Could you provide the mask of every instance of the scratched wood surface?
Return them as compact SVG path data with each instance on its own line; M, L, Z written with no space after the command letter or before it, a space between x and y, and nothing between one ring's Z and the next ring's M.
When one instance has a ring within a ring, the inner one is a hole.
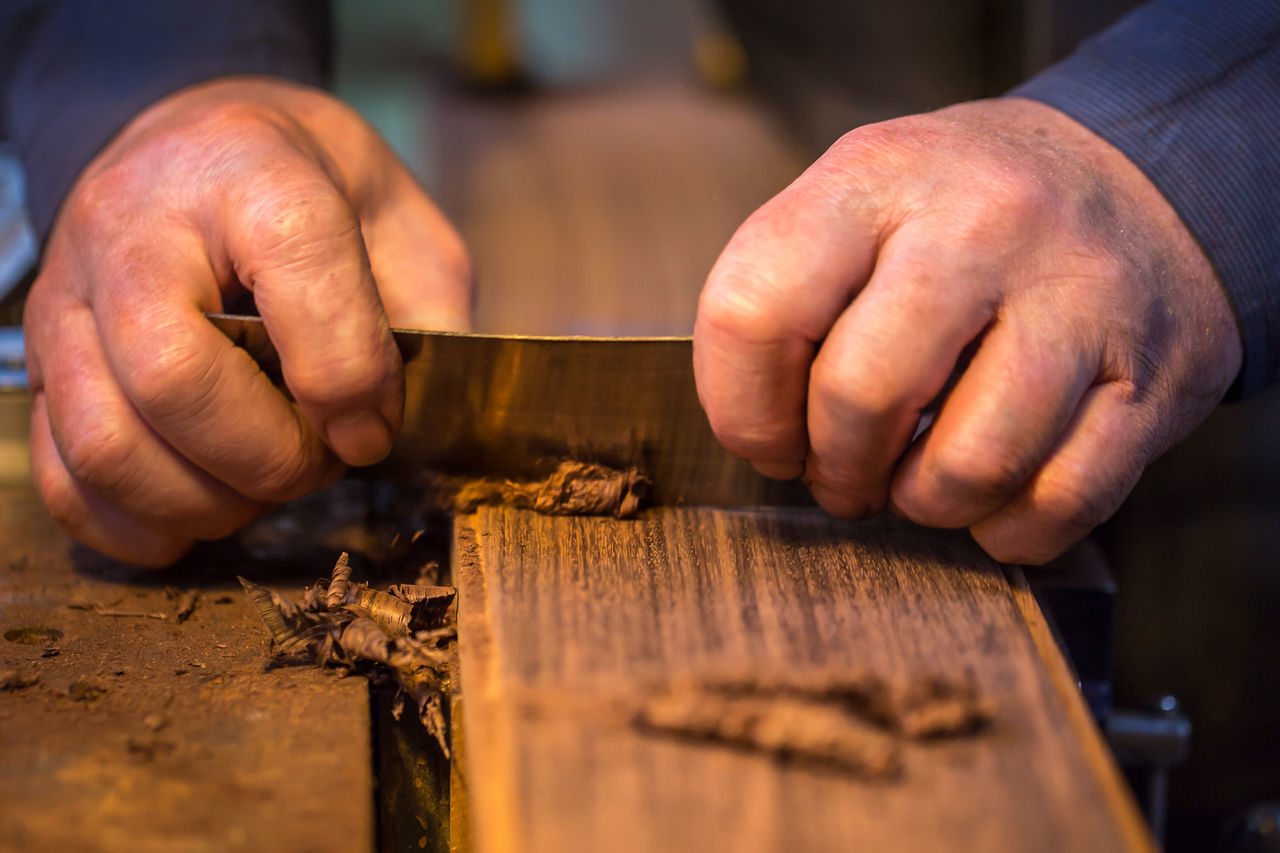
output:
M760 513L666 508L636 520L555 518L502 509L484 509L455 528L455 571L461 586L462 719L467 741L464 775L474 849L485 852L599 850L1043 850L1150 850L1149 839L1018 573L1009 577L962 535L927 532L895 522L837 523L817 513ZM995 708L992 726L975 736L905 747L903 775L894 782L876 782L776 763L760 755L640 733L616 709L663 679L741 672L744 667L765 671L845 668L885 673L970 673Z
M129 571L76 546L58 530L29 487L0 487L0 633L0 675L12 673L28 686L0 690L0 851L86 850L106 853L192 851L370 851L375 839L368 686L363 679L337 679L311 666L267 669L267 635L233 578L241 570L290 594L318 574L216 559L235 550L214 548L171 572ZM176 613L185 593L196 593L195 609L180 623Z

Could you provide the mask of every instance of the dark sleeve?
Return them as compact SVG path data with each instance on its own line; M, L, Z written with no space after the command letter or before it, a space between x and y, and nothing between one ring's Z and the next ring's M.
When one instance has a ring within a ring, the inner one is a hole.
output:
M23 3L6 0L10 8L0 13L0 103L4 132L13 141L26 172L28 206L38 238L45 239L59 204L84 166L129 119L152 102L184 86L226 74L255 73L278 75L314 85L326 83L330 48L329 4L312 0L219 0L210 3L181 0L55 0Z
M1102 35L1083 44L1072 56L1010 93L1046 103L1076 119L1118 148L1139 167L1172 204L1213 265L1232 302L1244 343L1244 364L1231 396L1247 395L1280 380L1280 0L1157 0L1134 12Z

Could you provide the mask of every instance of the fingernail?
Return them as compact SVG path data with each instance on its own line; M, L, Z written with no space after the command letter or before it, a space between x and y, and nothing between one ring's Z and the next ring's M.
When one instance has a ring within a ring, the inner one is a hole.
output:
M352 466L363 466L373 464L385 458L391 449L392 435L390 428L380 414L374 410L368 409L337 416L327 423L326 429L328 444L344 462Z

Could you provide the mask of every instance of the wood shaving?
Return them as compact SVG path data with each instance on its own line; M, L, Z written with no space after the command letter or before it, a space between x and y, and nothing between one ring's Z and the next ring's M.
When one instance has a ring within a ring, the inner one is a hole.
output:
M831 704L802 698L720 694L709 691L699 692L673 691L654 697L642 707L635 721L643 728L694 739L714 741L770 755L778 760L828 765L855 775L875 779L887 779L899 774L902 764L898 745L893 736Z
M168 614L155 612L131 611L117 610L101 606L94 606L91 611L98 615L107 617L130 618L147 618L165 622L168 618Z
M195 610L199 599L199 593L194 591L185 591L178 599L174 616L177 623L181 624L188 620Z
M89 702L100 698L108 692L108 688L96 681L86 676L81 676L72 682L67 689L66 693L67 697L74 701L82 701Z
M0 691L14 691L24 689L39 683L39 677L37 673L29 676L25 676L15 669L8 670L0 671Z
M992 711L973 681L931 675L891 681L869 672L741 673L674 682L654 690L633 715L632 723L643 730L690 739L715 742L769 755L778 760L828 765L867 779L889 779L901 771L900 741L957 737L975 733L992 721Z
M339 558L329 579L321 579L295 603L286 601L271 590L239 577L241 584L270 633L275 656L304 656L323 666L329 666L363 674L376 683L395 683L399 689L394 708L397 720L405 707L411 702L419 719L440 745L447 758L450 752L445 700L451 690L450 673L456 661L456 628L449 613L457 591L453 588L414 584L398 584L385 591L370 589L366 583L351 583L349 557L345 552Z
M431 485L435 503L445 510L460 514L473 513L480 505L504 505L554 515L591 515L623 518L634 516L640 509L650 482L637 468L618 470L599 464L565 461L547 479L532 481L518 481L495 478L476 479L440 476L434 478Z
M975 682L927 676L909 681L892 694L893 707L892 716L898 731L907 737L915 739L934 739L965 735L978 731L992 721L993 713L990 704L981 695Z

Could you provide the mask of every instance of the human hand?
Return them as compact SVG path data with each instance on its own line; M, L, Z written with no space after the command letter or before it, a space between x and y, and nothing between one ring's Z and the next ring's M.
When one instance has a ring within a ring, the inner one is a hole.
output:
M52 514L73 536L109 556L142 565L169 565L197 540L225 536L273 504L295 498L336 480L345 464L367 465L385 456L404 415L403 369L390 326L461 330L469 325L471 272L459 238L374 130L349 108L324 93L281 81L247 77L222 79L174 93L138 115L85 169L65 201L53 229L23 317L32 403L31 453L34 483ZM203 316L249 289L282 360L291 402Z
M800 178L744 222L723 252L702 292L694 337L694 363L700 397L720 441L769 477L803 477L819 504L838 517L861 517L886 507L925 526L968 527L979 544L1000 561L1042 563L1059 554L1116 510L1147 464L1184 436L1215 407L1239 370L1243 353L1231 309L1209 262L1163 196L1125 156L1067 116L1034 101L1008 99L968 104L861 128L844 136ZM954 370L959 373L930 428L913 441L922 410L946 388Z

